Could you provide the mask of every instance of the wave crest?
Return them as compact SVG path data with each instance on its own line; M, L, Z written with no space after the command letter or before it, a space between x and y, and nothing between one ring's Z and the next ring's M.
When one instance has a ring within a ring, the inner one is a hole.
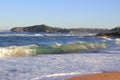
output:
M76 52L80 51L89 50L98 49L107 48L107 44L105 43L93 43L79 42L74 42L72 43L65 44L55 45L57 44L50 46L39 46L35 45L21 46L17 46L3 47L5 48L1 47L0 50L0 56L30 56L40 54L56 54L65 53Z

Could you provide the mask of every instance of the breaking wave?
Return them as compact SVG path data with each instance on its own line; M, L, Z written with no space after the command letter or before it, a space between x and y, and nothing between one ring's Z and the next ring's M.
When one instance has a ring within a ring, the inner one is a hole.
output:
M120 45L120 38L116 38L115 41L116 44L119 45Z
M0 36L18 36L22 37L27 36L44 36L41 34L0 34Z
M67 53L76 52L88 50L100 49L107 48L107 44L105 43L94 43L80 42L71 42L73 43L63 44L56 44L49 46L40 46L36 45L32 44L34 45L20 46L16 46L2 47L0 49L0 57L7 56L31 56L39 54L58 54Z

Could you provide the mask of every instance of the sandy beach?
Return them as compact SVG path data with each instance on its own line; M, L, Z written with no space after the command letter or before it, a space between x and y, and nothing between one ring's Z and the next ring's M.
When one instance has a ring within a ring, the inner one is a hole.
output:
M103 73L93 74L82 76L78 76L67 79L65 80L120 80L120 72L107 72Z

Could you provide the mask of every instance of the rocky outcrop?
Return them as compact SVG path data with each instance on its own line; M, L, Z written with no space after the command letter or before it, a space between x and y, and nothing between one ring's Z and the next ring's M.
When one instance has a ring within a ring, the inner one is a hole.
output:
M24 32L24 28L22 27L15 27L17 28L12 28L11 31L16 32Z
M120 27L117 27L115 28L105 32L98 33L96 36L106 36L114 38L118 37L119 39L120 37Z
M60 28L52 27L45 25L33 25L35 26L23 27L16 27L11 29L12 32L41 32L54 33L76 33L74 34L83 33L96 33L104 31L106 31L106 29L96 29L82 28L78 28L66 29Z
M35 26L23 27L16 27L11 29L12 32L43 32L54 33L58 32L65 33L69 33L71 31L67 29L56 28L45 25L33 25Z

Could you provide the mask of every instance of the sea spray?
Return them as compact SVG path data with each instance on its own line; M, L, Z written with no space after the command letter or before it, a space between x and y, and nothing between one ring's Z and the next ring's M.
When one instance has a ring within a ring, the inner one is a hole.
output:
M56 46L54 45L53 47L58 49L58 48L62 50L62 51L66 53L71 52L84 51L85 50L98 49L107 48L107 44L105 43L94 43L80 42L72 42L74 43L64 44L60 46Z
M25 46L17 46L3 47L0 48L0 56L31 56L39 54L60 54L64 53L79 52L77 51L81 52L79 51L91 50L107 48L107 44L105 43L94 43L80 42L75 42L71 43L58 45L54 44L56 45L46 46L31 45Z
M24 56L35 55L36 53L36 49L32 48L34 47L38 47L35 45L31 45L27 46L14 46L6 47L2 48L4 47L0 48L0 56Z
M115 44L118 45L120 45L120 38L116 38L115 40Z

